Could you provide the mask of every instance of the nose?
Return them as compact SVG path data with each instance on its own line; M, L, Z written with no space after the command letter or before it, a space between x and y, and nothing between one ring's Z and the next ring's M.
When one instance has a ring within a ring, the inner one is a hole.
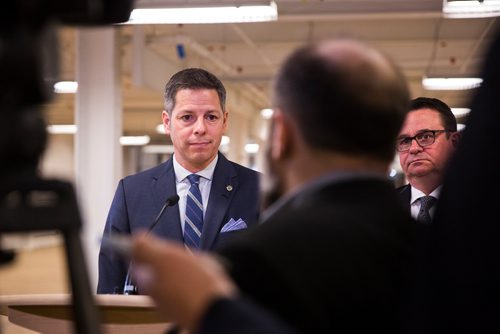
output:
M415 138L413 140L412 138L410 149L409 147L409 152L412 153L417 153L423 150L421 146L418 143Z
M204 134L206 131L206 126L204 117L199 117L196 121L193 127L193 132L196 134Z

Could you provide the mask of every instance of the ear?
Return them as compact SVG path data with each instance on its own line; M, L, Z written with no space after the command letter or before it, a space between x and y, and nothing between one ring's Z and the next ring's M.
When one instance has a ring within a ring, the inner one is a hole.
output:
M224 111L223 114L223 131L225 132L227 129L228 123L228 119L229 115L228 111Z
M273 128L271 132L272 137L271 140L271 156L273 160L280 160L287 156L290 150L292 140L291 139L291 133L290 124L286 117L280 109L275 109L273 116L273 122L272 124Z
M168 111L163 110L162 113L162 121L166 135L170 135L170 131L171 121L170 117L167 112Z
M459 131L452 133L450 139L452 143L452 144L455 148L457 147L460 140L461 134L461 132Z

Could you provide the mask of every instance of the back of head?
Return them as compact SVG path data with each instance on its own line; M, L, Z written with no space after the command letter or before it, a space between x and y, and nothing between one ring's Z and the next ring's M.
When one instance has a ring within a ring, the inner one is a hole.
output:
M306 143L313 149L336 151L344 154L361 155L388 162L394 158L395 140L408 110L409 96L407 85L403 75L393 63L378 51L354 40L331 40L305 46L294 52L285 62L276 78L274 104L292 119L301 133Z
M219 79L213 74L203 69L197 68L186 68L174 74L167 83L165 87L164 98L164 108L170 115L175 106L176 101L175 99L178 91L184 89L190 89L194 90L199 89L211 89L216 90L217 94L218 94L222 110L225 111L226 93L225 87Z
M457 132L457 122L455 117L451 109L447 104L440 100L435 98L423 97L419 97L410 101L409 112L422 109L429 109L434 110L439 113L444 127L445 129L453 132Z

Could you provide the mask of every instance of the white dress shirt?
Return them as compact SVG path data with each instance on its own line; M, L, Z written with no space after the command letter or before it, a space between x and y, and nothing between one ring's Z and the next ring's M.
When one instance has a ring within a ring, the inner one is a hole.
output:
M421 203L419 199L424 196L426 196L426 194L425 194L419 190L413 187L411 187L411 197L410 202L411 216L416 220L421 206ZM439 199L440 194L442 186L441 185L428 195L434 197L437 199ZM433 218L436 207L436 205L434 205L430 208L429 213L431 217L432 218Z
M176 190L179 197L179 203L178 201L182 232L184 233L186 204L188 191L191 185L187 177L189 175L193 173L181 166L177 161L174 153L173 158L173 164L176 181ZM206 211L210 193L214 171L219 157L216 155L215 159L204 169L194 174L196 174L200 176L199 187L202 196L203 212L204 216Z

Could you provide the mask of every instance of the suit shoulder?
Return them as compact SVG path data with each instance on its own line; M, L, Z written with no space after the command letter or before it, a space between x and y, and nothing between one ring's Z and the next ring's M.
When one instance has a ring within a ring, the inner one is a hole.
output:
M261 174L261 173L257 171L239 164L235 162L227 160L229 161L229 162L237 172L240 176L241 175L249 177L257 178L262 175Z
M151 168L126 176L121 180L124 180L122 181L127 183L134 182L141 182L146 179L149 179L153 177L158 177L162 174L166 172L168 167L168 161L167 161Z

